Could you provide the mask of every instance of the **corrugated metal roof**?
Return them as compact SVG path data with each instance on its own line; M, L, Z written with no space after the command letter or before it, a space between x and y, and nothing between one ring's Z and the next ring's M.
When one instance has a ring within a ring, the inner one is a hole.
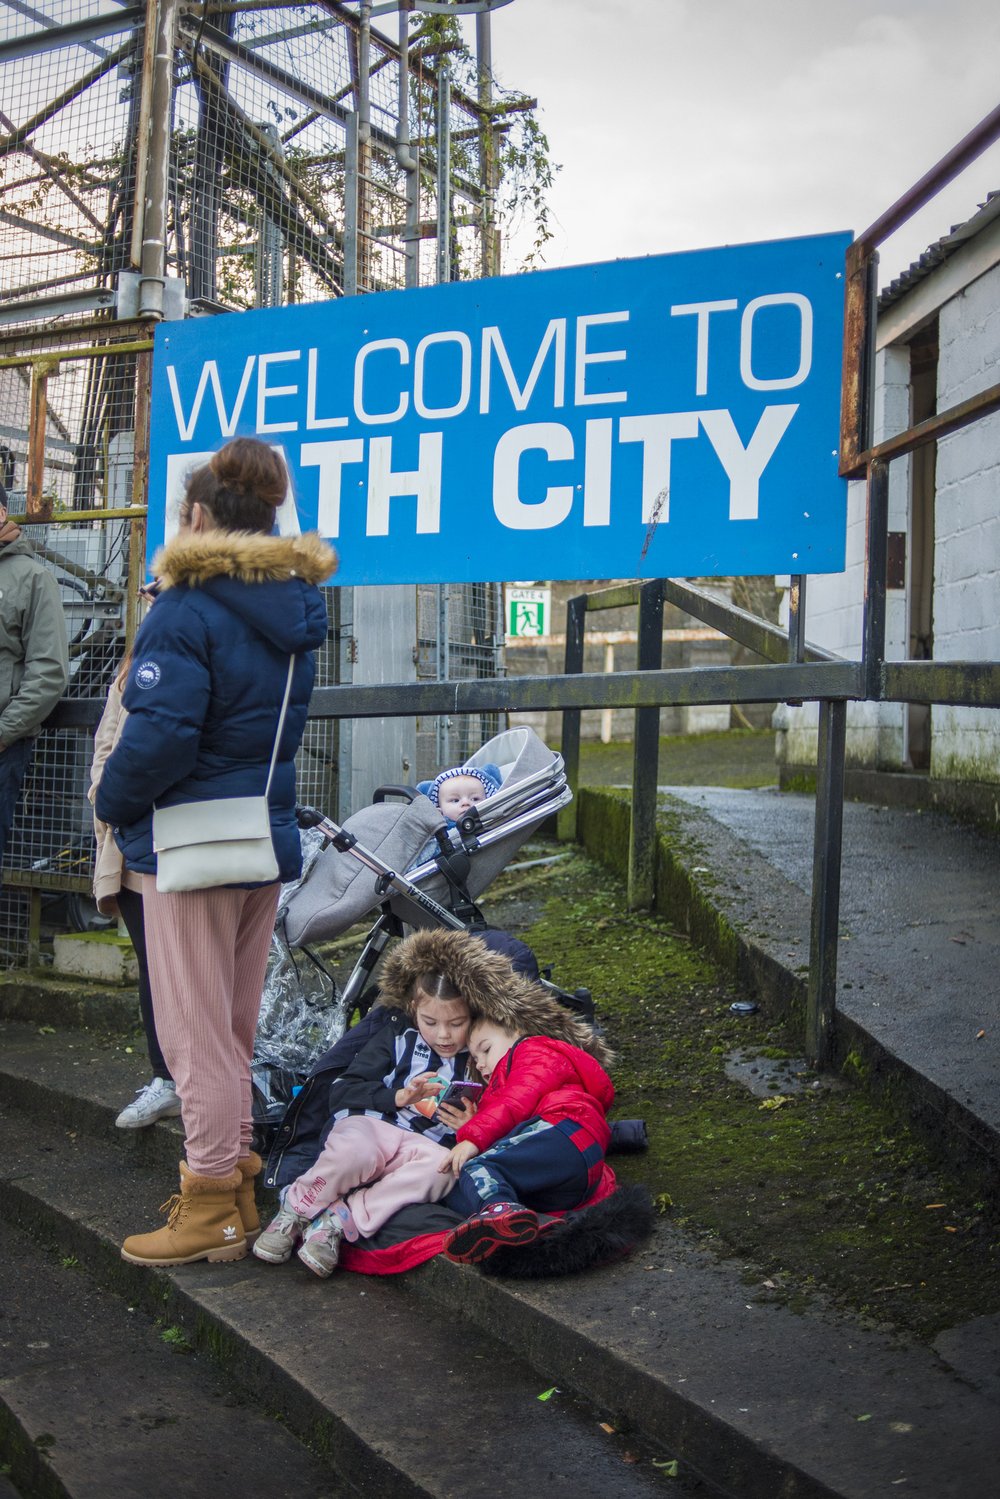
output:
M990 193L974 215L962 224L953 227L948 234L931 245L903 272L881 291L878 302L880 312L891 306L911 291L915 285L926 278L962 246L1000 215L1000 190Z

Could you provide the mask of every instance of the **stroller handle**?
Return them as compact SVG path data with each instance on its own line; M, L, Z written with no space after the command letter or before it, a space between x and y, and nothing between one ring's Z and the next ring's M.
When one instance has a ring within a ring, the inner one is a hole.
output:
M307 829L319 826L325 819L325 814L318 809L300 804L295 805L295 816L296 822L300 829Z

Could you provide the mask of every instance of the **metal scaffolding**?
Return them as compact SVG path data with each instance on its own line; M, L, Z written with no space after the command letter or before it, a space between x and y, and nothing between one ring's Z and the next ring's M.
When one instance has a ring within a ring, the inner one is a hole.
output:
M531 141L533 101L498 88L490 64L490 12L508 0L401 0L397 3L149 0L2 0L0 15L0 461L12 509L61 585L71 646L71 699L103 696L136 625L136 589L144 571L151 333L158 321L318 300L500 272L500 185L516 199ZM43 731L7 855L0 906L0 963L21 963L36 950L42 923L87 923L91 857L87 735L63 728ZM490 678L502 672L502 623L496 588L333 590L330 638L318 661L318 687L377 681L366 645L393 618L397 655L385 679L437 680L442 674ZM299 765L304 795L344 815L357 789L351 757L376 766L371 729L321 720L309 726ZM396 739L382 758L397 769L381 779L414 779L468 749L465 726L427 717L383 729ZM485 736L495 728L496 714L482 718Z

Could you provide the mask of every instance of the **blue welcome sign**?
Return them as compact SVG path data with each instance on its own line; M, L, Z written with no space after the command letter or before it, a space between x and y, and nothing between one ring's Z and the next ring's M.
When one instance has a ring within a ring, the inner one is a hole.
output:
M842 233L554 270L160 325L155 336L149 525L150 554L173 530L187 472L233 435L258 436L283 452L293 482L278 520L281 531L316 529L337 546L343 585L828 572L844 568L847 486L837 475L844 252L852 236Z

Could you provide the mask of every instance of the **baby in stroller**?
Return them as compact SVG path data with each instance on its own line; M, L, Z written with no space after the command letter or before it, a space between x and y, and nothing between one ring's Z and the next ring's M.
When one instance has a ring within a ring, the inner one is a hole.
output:
M418 788L439 811L444 819L446 828L454 828L470 809L494 795L501 788L502 776L499 766L487 762L481 766L463 765L446 769L431 781L418 783ZM436 856L439 848L437 838L432 836L423 847L414 862L414 867Z

